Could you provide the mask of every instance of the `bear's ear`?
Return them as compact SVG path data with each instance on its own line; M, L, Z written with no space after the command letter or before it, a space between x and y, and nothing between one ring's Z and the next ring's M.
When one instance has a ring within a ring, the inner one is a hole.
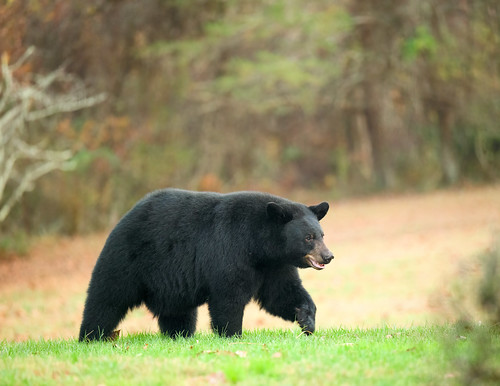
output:
M327 213L329 209L329 205L327 202L323 202L319 204L314 206L309 206L309 208L316 216L319 222Z
M269 218L275 221L277 221L284 224L292 220L293 216L291 213L284 208L278 204L274 202L269 202L267 205L267 214Z

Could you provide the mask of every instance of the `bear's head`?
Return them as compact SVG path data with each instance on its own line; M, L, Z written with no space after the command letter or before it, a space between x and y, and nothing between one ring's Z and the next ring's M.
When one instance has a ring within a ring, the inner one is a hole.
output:
M281 228L281 234L284 245L281 246L286 262L300 268L304 268L311 267L317 270L322 270L334 257L332 253L326 246L323 239L324 234L320 225L319 221L325 216L329 209L329 205L326 201L314 206L292 205L285 203L268 202L267 207L267 214L269 218Z

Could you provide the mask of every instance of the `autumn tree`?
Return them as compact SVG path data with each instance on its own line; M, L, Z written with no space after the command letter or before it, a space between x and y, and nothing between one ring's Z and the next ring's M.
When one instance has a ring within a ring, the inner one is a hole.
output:
M345 64L343 78L347 85L342 86L346 90L344 99L350 99L350 114L357 114L361 115L369 137L372 158L374 182L378 188L384 188L392 185L392 167L389 157L391 153L387 146L386 137L387 126L382 113L384 100L387 100L387 90L392 86L390 78L394 76L394 71L397 66L400 35L404 33L404 22L407 15L407 1L383 0L372 1L352 0L347 2L347 8L353 20L353 28L343 41L343 55L347 52L351 59Z
M72 151L68 149L61 150L53 147L50 139L54 139L54 126L48 124L50 118L63 113L71 112L92 106L104 100L104 94L90 96L82 83L60 69L45 75L38 75L20 71L22 78L18 80L16 73L33 53L33 49L28 49L22 57L11 65L9 61L9 54L3 53L1 60L0 101L0 222L4 221L14 206L26 192L33 188L36 181L46 174L58 169L67 169L71 167Z

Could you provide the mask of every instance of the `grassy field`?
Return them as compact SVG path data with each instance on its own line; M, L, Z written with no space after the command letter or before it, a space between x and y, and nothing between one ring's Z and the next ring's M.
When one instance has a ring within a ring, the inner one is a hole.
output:
M299 270L304 286L310 293L318 308L316 324L318 328L375 328L387 325L401 327L438 324L453 322L456 315L448 314L445 306L449 298L450 288L456 280L462 283L464 274L476 268L468 262L491 247L495 232L500 231L500 185L485 187L434 192L421 195L386 196L337 201L320 194L316 197L312 193L296 199L306 203L316 203L322 200L330 200L331 210L322 222L327 246L334 252L335 259L324 271ZM69 339L77 335L81 321L85 294L93 267L108 233L69 238L46 238L35 244L25 257L0 261L0 340L19 341L30 339ZM263 312L253 303L246 308L243 323L246 330L260 328L291 328L292 324ZM157 322L145 308L140 308L128 315L119 327L125 335L140 332L158 332ZM209 331L207 306L200 308L198 331Z
M0 385L37 384L213 384L230 383L253 384L388 384L500 384L500 340L498 330L486 330L483 316L466 302L471 296L468 283L480 277L482 269L476 258L495 250L493 246L500 228L500 185L459 190L441 191L420 195L385 196L333 202L331 211L322 222L327 244L337 257L324 271L300 270L303 282L318 307L316 323L318 330L313 337L301 336L298 326L267 314L252 303L245 309L243 337L233 339L221 339L210 333L207 307L201 307L197 335L193 338L173 341L158 334L157 322L146 309L140 308L129 314L120 325L122 336L114 342L81 345L75 341L81 321L85 293L93 266L107 235L101 234L59 239L46 238L35 244L26 256L0 261ZM469 327L461 330L451 326L465 314L470 322ZM315 197L311 194L298 200L315 204L329 197Z
M172 340L157 334L135 334L110 342L84 344L71 340L48 340L0 343L0 384L92 384L121 385L132 384L183 384L187 385L232 383L254 385L284 384L303 385L338 385L342 384L359 385L457 384L470 381L478 351L477 340L472 337L473 331L460 332L450 327L416 327L405 329L382 328L378 329L322 329L312 336L299 335L299 330L265 329L244 332L241 338L222 338L202 331L191 338ZM487 333L489 345L496 353L483 364L488 368L500 368L500 335Z

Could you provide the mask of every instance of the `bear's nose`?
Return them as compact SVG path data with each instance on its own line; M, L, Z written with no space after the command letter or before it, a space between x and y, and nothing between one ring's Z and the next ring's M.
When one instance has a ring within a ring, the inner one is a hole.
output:
M322 258L325 264L328 264L332 259L333 261L334 257L331 251L328 250L327 253L323 254L322 253Z

